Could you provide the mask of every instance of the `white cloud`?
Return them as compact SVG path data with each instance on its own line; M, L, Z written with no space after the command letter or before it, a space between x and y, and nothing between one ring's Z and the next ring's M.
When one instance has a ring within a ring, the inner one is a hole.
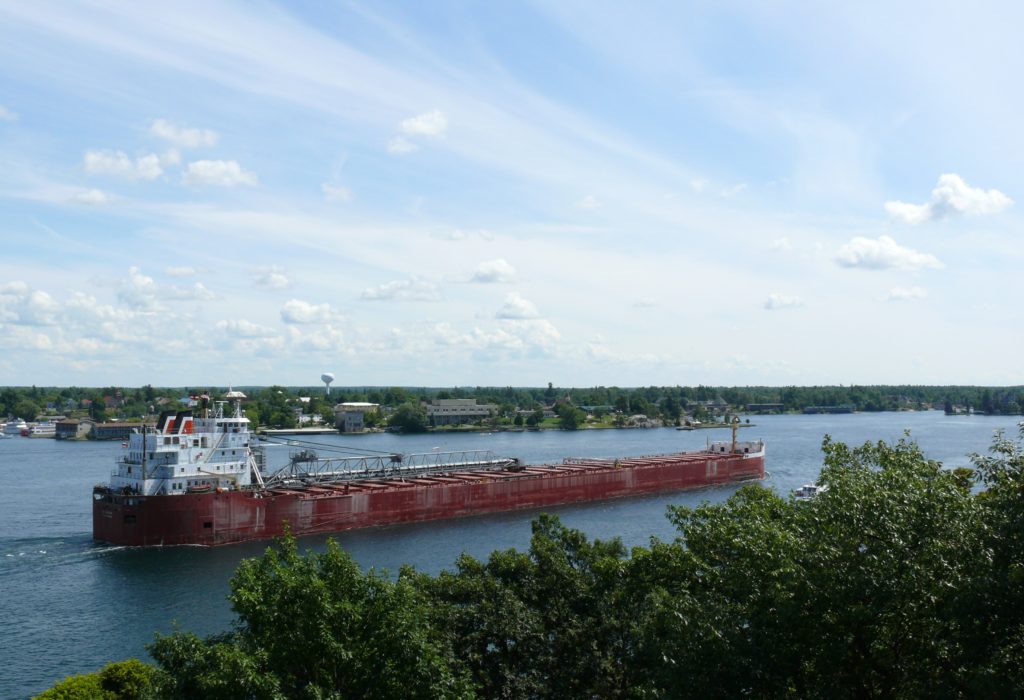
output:
M493 241L495 238L495 233L486 229L480 229L473 231L468 231L461 229L455 229L446 236L448 240L455 241L460 241L467 240L475 236L486 241Z
M595 195L588 195L575 203L578 208L590 210L600 208L602 204Z
M258 182L257 176L252 172L243 169L237 161L211 160L201 160L188 163L184 177L184 183L191 185L213 185L229 187L239 185L255 186Z
M339 185L334 185L327 183L322 183L321 187L325 200L336 202L347 202L351 200L352 194L349 188Z
M255 285L259 287L271 289L285 289L291 286L291 282L282 269L276 267L272 267L258 272L254 278Z
M150 130L153 135L170 142L177 146L184 148L213 147L217 142L220 136L214 131L207 129L180 127L164 119L157 119L152 122Z
M337 316L328 303L314 304L296 299L291 299L282 306L280 314L283 322L293 324L303 324L328 323Z
M54 344L52 340L46 333L34 330L26 326L11 326L4 329L4 333L0 335L0 349L17 352L36 351L48 351L53 349Z
M387 146L387 151L392 154L398 155L402 155L416 151L419 147L415 144L400 136L397 136L390 140Z
M339 329L329 324L310 326L300 328L293 325L287 328L289 344L293 347L300 348L304 351L326 351L332 353L332 357L347 350L344 333Z
M875 239L856 237L841 247L835 259L839 265L845 267L878 270L894 268L908 270L916 270L924 268L943 268L942 263L931 254L923 253L897 244L891 237L883 235Z
M792 296L776 293L772 293L763 305L764 309L769 310L773 310L789 308L796 308L802 306L803 302L801 298L797 296Z
M277 336L273 329L252 322L244 319L231 319L229 320L221 320L216 323L216 328L228 335L237 337L250 339L257 338L273 338Z
M18 120L18 115L4 106L0 104L0 121L14 122Z
M176 166L181 164L181 156L179 151L175 148L170 148L160 156L159 156L161 164L167 166Z
M963 214L972 215L995 214L1013 205L1013 200L996 189L985 190L969 186L958 174L942 174L932 192L931 200L924 204L915 204L898 201L885 202L885 210L893 217L911 225L948 218Z
M709 183L708 179L700 178L695 178L690 180L689 185L692 191L699 193L703 192Z
M442 136L447 129L448 125L447 117L440 111L435 109L417 116L408 118L402 121L400 127L402 132L409 135L413 135L433 137Z
M732 197L746 190L748 186L746 183L740 183L720 190L720 196L725 197Z
M477 268L471 279L472 282L481 283L505 283L514 281L516 274L516 269L504 259L498 259L482 262Z
M0 288L0 322L29 326L52 326L58 324L58 315L61 309L60 304L44 291L31 289L27 283L17 280L6 284Z
M649 297L640 298L633 301L632 306L635 308L653 308L659 305L657 300Z
M100 304L95 297L74 290L65 305L68 319L77 323L97 321L103 322L120 321L128 321L135 317L134 312L109 305Z
M538 310L534 303L524 298L514 291L506 296L505 302L495 315L500 319L510 319L514 320L533 319L538 318L540 315Z
M190 287L181 288L177 287L172 287L169 293L169 297L174 299L183 300L207 301L215 299L216 295L201 283L197 282Z
M89 189L77 193L72 197L72 201L76 203L91 205L100 205L108 203L110 199L109 195L98 189Z
M167 276L174 277L188 277L196 274L196 269L192 267L167 267L164 271Z
M792 249L791 241L786 237L773 240L769 245L769 250L781 252L784 251L788 251Z
M89 150L84 157L84 166L87 173L97 175L114 175L135 180L154 180L163 173L159 156L152 154L145 155L137 158L133 161L128 155L121 151L99 150Z
M121 288L118 293L119 300L126 305L135 310L152 310L156 308L159 294L157 287L153 279L141 273L140 268L132 266L129 270L129 276L120 283Z
M890 290L886 298L887 301L905 301L923 299L927 297L927 291L920 287L916 287L905 288L897 287Z
M556 348L561 336L556 327L545 319L517 320L501 320L496 328L486 329L475 327L470 332L460 333L446 323L436 324L433 329L433 341L439 345L457 349L491 353L498 351L515 354L551 354Z
M376 287L366 289L360 294L361 299L371 301L404 301L431 302L440 300L441 296L436 284L414 278L409 280L397 280L382 284Z

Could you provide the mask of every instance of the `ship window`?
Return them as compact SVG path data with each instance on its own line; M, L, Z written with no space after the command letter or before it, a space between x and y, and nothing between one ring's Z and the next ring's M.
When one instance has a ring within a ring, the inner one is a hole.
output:
M136 516L133 514L129 515L124 515L123 520L123 524L135 524L136 520Z
M127 468L127 473L130 474L132 473L132 468L133 467L129 466Z
M212 521L204 521L203 526L204 529L212 529Z

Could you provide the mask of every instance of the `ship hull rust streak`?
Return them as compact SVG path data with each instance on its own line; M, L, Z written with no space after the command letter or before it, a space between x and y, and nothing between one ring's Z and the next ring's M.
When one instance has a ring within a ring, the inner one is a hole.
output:
M215 491L165 496L107 494L93 501L93 533L96 540L127 546L177 545L221 545L281 536L287 531L298 536L342 531L357 528L460 517L701 488L764 478L764 453L750 454L697 452L613 460L568 460L562 465L529 466L520 471L460 471L406 479L361 480L327 485Z

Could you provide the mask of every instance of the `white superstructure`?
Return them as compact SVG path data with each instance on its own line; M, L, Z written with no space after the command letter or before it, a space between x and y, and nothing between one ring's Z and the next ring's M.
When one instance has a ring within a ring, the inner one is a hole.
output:
M109 485L112 490L145 495L177 495L214 489L233 490L250 485L254 474L260 480L250 447L249 420L244 416L239 402L235 401L231 411L225 412L225 402L217 402L214 409L202 417L193 417L191 411L180 411L175 414L165 413L155 428L131 434L123 456L119 458Z
M56 435L56 424L51 422L45 422L37 424L28 427L28 437L35 438L54 438Z
M23 420L15 418L8 421L4 426L4 433L7 435L14 436L21 435L22 431L28 429L28 424Z

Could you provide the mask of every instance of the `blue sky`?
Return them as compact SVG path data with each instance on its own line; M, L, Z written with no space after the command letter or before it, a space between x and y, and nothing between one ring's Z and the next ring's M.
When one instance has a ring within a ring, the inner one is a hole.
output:
M331 370L340 385L561 385L907 383L1020 384L1024 247L1020 235L1021 160L1019 6L990 3L600 3L70 3L0 3L0 384L140 385L311 384Z

